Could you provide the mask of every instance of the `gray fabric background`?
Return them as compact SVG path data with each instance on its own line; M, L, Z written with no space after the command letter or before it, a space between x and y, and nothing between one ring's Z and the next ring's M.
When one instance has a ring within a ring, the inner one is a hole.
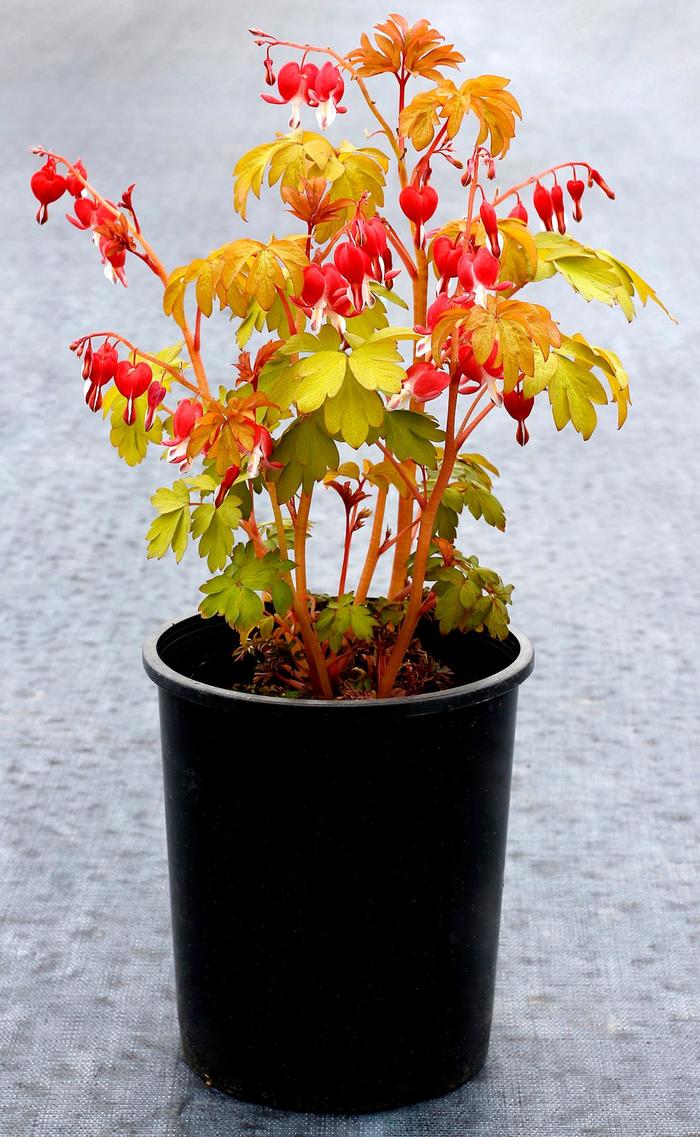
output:
M542 0L479 6L441 0L428 6L435 22L467 49L471 71L509 74L527 116L508 164L508 182L567 157L590 158L619 192L616 204L587 194L583 239L618 252L654 281L682 322L676 329L655 308L629 329L620 313L587 306L561 284L542 287L565 326L620 351L632 374L635 402L629 425L618 435L610 412L588 445L568 430L558 437L544 407L533 415L532 444L520 452L506 416L490 416L479 444L502 468L509 537L467 525L461 543L517 583L515 621L537 644L538 665L521 698L497 1004L490 1059L478 1080L439 1102L364 1119L306 1118L245 1106L206 1089L179 1058L173 996L155 692L140 669L141 640L158 622L194 609L202 569L194 557L179 567L144 561L149 492L165 478L157 461L130 471L114 457L101 424L82 404L80 377L65 345L78 333L112 325L153 351L175 339L159 314L159 285L134 262L127 292L106 285L88 239L67 227L59 204L44 232L34 225L27 148L36 141L85 158L94 181L113 196L135 179L144 225L170 266L180 264L242 231L230 208L230 172L237 154L284 126L283 112L260 103L261 63L244 30L250 22L297 37L331 37L343 51L384 11L366 0L341 5L124 0L110 7L85 0L4 0L2 41L2 467L3 633L0 1024L0 1130L5 1137L226 1137L234 1134L365 1137L564 1137L571 1134L677 1137L700 1133L697 1085L697 797L693 777L697 745L697 551L698 406L697 391L698 8L689 2ZM312 584L329 588L342 525L335 501L319 496ZM206 332L212 374L230 375L231 332L222 319ZM258 235L284 228L274 192L250 210ZM351 99L352 112L333 133L360 137L367 117ZM455 185L444 197L445 217L458 209ZM412 0L403 9L414 19L426 10Z

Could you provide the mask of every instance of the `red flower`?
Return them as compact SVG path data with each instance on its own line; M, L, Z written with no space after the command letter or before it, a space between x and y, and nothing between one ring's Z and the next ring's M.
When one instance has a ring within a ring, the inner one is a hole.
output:
M282 463L270 461L274 443L271 434L264 426L256 425L254 436L254 445L249 457L247 472L249 478L256 477L261 466L265 468L274 468L279 469L283 468Z
M460 259L458 266L458 276L461 284L467 293L474 293L476 303L483 305L485 291L491 291L496 292L506 290L512 287L512 282L497 282L500 269L500 262L485 246L481 246L475 253L465 252Z
M136 417L135 399L141 396L147 389L152 379L152 368L145 362L134 364L127 359L117 364L114 376L115 386L127 401L123 416L126 425L133 425Z
M503 405L510 416L517 421L516 440L522 447L529 441L529 433L525 425L525 420L530 414L534 405L534 397L526 398L521 390L517 388L503 394Z
M557 221L558 230L560 234L566 233L566 220L565 216L563 192L559 184L555 183L551 191L551 199L553 208Z
M191 464L187 457L187 451L191 432L197 421L203 413L202 405L195 399L184 398L179 401L173 417L173 437L162 444L171 450L167 460L179 464L181 473L187 470Z
M77 197L74 204L75 216L68 214L66 216L69 222L77 228L81 230L95 229L113 219L114 215L106 205L97 202L88 197Z
M493 256L497 258L500 254L498 223L496 212L493 206L485 200L483 200L480 209L480 215Z
M385 229L380 219L376 216L369 219L357 218L353 223L351 230L353 239L370 261L370 272L372 279L384 282L389 288L393 279L398 275L400 270L394 270L391 250L388 243Z
M321 129L326 129L334 120L337 114L345 113L347 108L339 105L343 95L345 87L341 72L337 66L327 60L317 71L316 75L309 86L307 101L310 106L316 107L316 117Z
M614 192L605 181L599 171L590 168L589 175L589 187L594 181L612 201L616 196Z
M83 367L83 378L88 381L85 396L85 402L93 412L97 412L102 406L102 387L114 377L118 362L118 355L115 347L110 347L106 340L100 348L93 352L89 344L86 349Z
M446 235L436 237L432 247L433 259L440 275L445 282L458 275L458 267L463 250L458 238L453 241Z
M319 70L313 63L306 63L301 68L297 62L288 62L281 67L277 79L277 85L280 94L280 98L264 93L260 94L263 100L269 103L279 105L290 104L291 110L289 125L291 129L297 129L301 121L300 109L302 105L309 102L308 93L315 80Z
M459 367L462 377L459 387L459 393L467 394L474 393L483 385L483 370L474 355L471 343L465 342L460 345L458 356Z
M545 227L550 233L553 229L552 220L554 209L550 192L537 181L533 196L533 203L537 212Z
M318 332L327 314L330 321L342 334L345 327L345 318L353 314L353 306L350 299L348 282L333 265L320 266L312 264L304 268L304 283L300 297L294 298L294 302L311 318L311 331Z
M147 409L144 426L145 430L149 431L153 424L156 409L162 402L166 395L166 388L156 380L153 380L148 387L147 396Z
M423 226L433 215L437 208L439 201L437 193L432 186L424 185L420 190L416 185L412 184L403 188L399 196L399 203L404 215L418 227L417 240L420 245L423 240Z
M438 206L438 195L434 188L428 185L420 189L414 185L409 185L403 188L399 197L400 207L406 216L417 225L423 224L432 217Z
M217 509L221 506L229 490L237 478L240 472L240 466L233 464L228 467L219 486L214 500L214 504Z
M422 361L412 364L407 370L407 377L402 386L402 390L391 398L388 403L389 409L395 409L408 401L412 397L422 402L431 400L439 396L448 387L450 380L450 374L438 369L434 364L426 361Z
M127 281L124 269L127 248L120 240L108 237L94 235L100 253L105 275L113 284L119 280L125 288Z
M42 225L48 220L48 205L59 199L66 191L66 179L56 172L56 164L54 159L49 158L44 165L32 175L30 183L31 189L35 197L40 203L40 207L36 215L37 222Z
M359 313L366 305L371 306L373 298L369 289L369 281L373 279L371 260L365 251L348 241L337 245L334 252L334 262L337 269L350 285L354 306Z
M77 175L80 174L83 178L87 178L87 173L84 165L79 158L74 164L74 170L69 172L66 177L66 187L68 191L73 197L78 198L82 195L84 188L83 183Z
M567 182L567 189L574 204L573 214L576 221L580 222L583 216L580 202L585 190L585 185L583 181L579 179L573 178Z
M527 226L528 220L528 213L519 196L516 203L507 216L519 219Z
M404 385L409 389L415 398L421 401L427 401L437 397L448 387L450 380L449 373L438 369L433 364L425 362L418 362L409 367L407 373L407 380Z

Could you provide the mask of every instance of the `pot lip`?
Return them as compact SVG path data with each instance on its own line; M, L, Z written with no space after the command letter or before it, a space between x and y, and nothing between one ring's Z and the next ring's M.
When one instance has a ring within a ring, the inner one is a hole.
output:
M519 644L518 656L505 667L482 679L465 684L426 694L367 700L287 699L281 696L268 696L218 687L184 676L165 663L159 652L159 644L162 637L175 627L201 617L197 612L181 619L168 621L147 637L143 649L143 665L150 678L161 688L189 701L214 707L224 708L240 702L265 708L291 710L313 708L317 713L322 709L333 714L363 711L371 714L401 709L402 713L412 716L433 713L490 700L503 694L522 683L532 672L534 665L534 647L525 635L511 628L508 636Z

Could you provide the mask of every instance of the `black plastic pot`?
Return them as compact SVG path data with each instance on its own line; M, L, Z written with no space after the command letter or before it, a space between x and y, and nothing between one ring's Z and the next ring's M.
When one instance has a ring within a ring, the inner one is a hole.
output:
M485 1061L491 1024L518 684L533 670L533 652L528 639L513 633L502 644L477 634L442 637L426 627L424 645L454 668L461 687L407 699L350 702L292 701L225 690L236 672L229 656L236 637L222 621L194 617L168 626L146 642L143 661L159 692L178 1009L185 1059L207 1082L244 1100L295 1110L356 1112L386 1109L440 1095L475 1075Z

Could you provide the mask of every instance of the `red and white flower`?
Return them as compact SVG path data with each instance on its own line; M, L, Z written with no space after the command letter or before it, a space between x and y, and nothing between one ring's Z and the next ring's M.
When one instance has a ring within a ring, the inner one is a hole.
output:
M294 298L296 303L310 318L312 332L318 333L326 317L341 335L345 333L345 320L354 314L348 281L342 275L333 264L320 266L313 264L306 267L304 271L304 284L300 297Z
M339 104L346 88L339 68L328 60L319 68L309 88L307 100L309 105L316 108L316 119L321 129L325 130L334 120L337 114L346 113L347 108Z
M282 463L270 461L274 445L273 439L267 428L258 424L255 428L253 447L249 457L247 469L247 477L252 478L257 476L261 467L281 469Z
M301 68L297 62L291 61L282 66L277 76L277 85L280 98L266 93L260 94L264 101L277 105L289 104L291 111L289 121L290 129L297 129L301 122L301 107L309 102L309 90L318 75L318 69L313 63L305 63Z
M85 402L93 412L97 412L102 406L102 387L114 378L118 362L118 355L115 347L110 346L106 340L98 349L93 352L89 343L86 348L83 364L83 377L86 381Z
M135 364L128 360L124 360L117 364L114 374L115 385L120 393L126 400L123 417L126 425L133 425L136 418L135 400L145 393L152 379L152 370L149 364L144 361Z
M180 471L184 472L190 468L192 462L186 457L191 433L197 421L203 414L202 405L195 399L184 398L179 401L173 417L173 437L163 442L164 446L170 450L168 457L170 462L179 464Z
M389 409L394 410L408 403L412 397L421 402L429 401L437 397L449 386L450 376L448 372L437 368L432 362L420 361L411 365L407 370L407 377L402 386L401 391L392 397L388 402Z

